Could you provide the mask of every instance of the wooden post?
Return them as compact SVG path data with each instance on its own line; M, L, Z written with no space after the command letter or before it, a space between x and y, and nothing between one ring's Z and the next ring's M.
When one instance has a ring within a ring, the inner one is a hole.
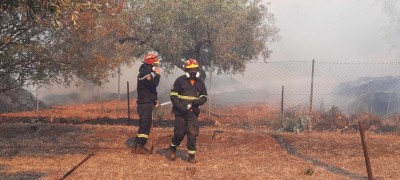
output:
M128 120L130 120L130 104L129 89L129 81L127 81L127 95L128 109Z
M36 92L36 98L35 96L36 100L36 106L37 120L39 120L39 114L40 116L39 111L39 87L37 87Z
M120 80L121 70L121 66L119 66L118 70L117 74L118 72L118 96L117 111L117 118L119 118L120 108L120 98L121 100L120 95Z
M373 177L371 167L370 161L368 153L367 145L365 139L365 133L363 128L361 124L361 121L359 121L359 127L361 138L361 140L363 148L365 160L368 176L368 178L369 180L373 180Z
M211 97L211 94L208 94L208 118L210 121L211 117L211 106L212 104L211 99L212 101ZM211 90L212 80L212 73L210 70L209 74L210 78L209 83L209 87L208 92L212 91Z

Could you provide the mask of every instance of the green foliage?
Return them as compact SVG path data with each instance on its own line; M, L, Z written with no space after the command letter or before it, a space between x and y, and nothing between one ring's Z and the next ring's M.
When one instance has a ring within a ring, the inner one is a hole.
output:
M47 1L39 0L7 0L5 1L0 1L0 12L5 12L9 13L13 12L17 12L20 14L20 18L31 21L35 21L39 23L45 23L51 21L53 26L59 27L72 25L77 26L79 17L78 18L77 12L84 10L99 10L102 4L93 3L93 0L45 0Z
M101 15L92 9L98 10L101 5L91 3L91 1L59 0L56 1L52 0L45 1L35 0L27 1L0 1L0 78L0 92L9 90L14 88L32 85L40 85L59 84L70 85L73 79L77 78L91 81L98 85L105 81L111 71L117 67L122 61L112 57L109 49L101 46L113 47L111 41L115 41L115 37L109 38L110 31L102 32L98 32L101 30L110 30L103 24L107 24L111 27L119 27L108 23L110 17L121 9L120 4L114 5L113 1L97 1L95 2L110 3ZM85 23L77 23L78 19ZM72 29L70 24L75 24ZM120 2L122 7L124 2Z
M268 10L267 5L258 0L254 1L246 0L221 1L209 0L188 1L186 0L130 0L131 14L133 18L131 25L134 31L133 35L137 40L137 46L135 50L142 53L151 50L157 51L162 57L165 66L169 69L182 65L181 59L194 58L198 60L207 69L217 68L219 72L232 73L244 72L245 68L245 63L255 59L260 55L266 60L271 52L266 43L279 39L277 34L279 30L274 24L275 21L273 16Z
M300 132L307 131L309 127L310 123L310 117L306 115L302 115L297 117L285 116L280 117L276 123L275 124L276 129L283 132Z
M130 0L127 6L124 0L98 0L94 3L89 0L49 0L45 1L37 0L19 1L0 1L0 28L0 85L15 80L14 86L23 86L29 84L47 84L64 82L68 86L74 78L89 80L100 86L122 63L129 63L136 61L149 51L157 51L162 58L162 62L166 72L176 67L181 67L182 63L181 59L193 58L197 59L205 70L212 70L216 69L221 73L237 73L245 71L245 62L257 59L260 55L266 60L271 52L267 44L279 39L278 32L273 15L269 11L266 4L259 0L199 0L195 1L181 0ZM124 44L120 37L126 37L133 42ZM5 87L0 87L0 90L5 90L11 86ZM98 13L93 10L102 10Z

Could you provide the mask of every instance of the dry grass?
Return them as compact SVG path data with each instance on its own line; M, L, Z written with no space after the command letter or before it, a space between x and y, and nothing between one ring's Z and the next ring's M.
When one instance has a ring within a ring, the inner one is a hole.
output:
M86 121L92 121L100 119L104 119L110 121L124 119L128 118L128 113L127 102L109 101L107 102L93 103L74 105L55 106L51 109L37 111L1 114L0 113L0 118L6 119L8 121L12 121L13 119L17 122L22 119L30 119L35 122L58 122L62 120L61 122L83 123ZM215 106L210 108L211 118L216 124L233 127L247 128L258 127L266 127L270 128L272 120L276 119L277 114L275 109L267 104L249 104L247 105ZM171 112L171 105L168 105L160 109L162 117L156 117L156 119L169 120L173 120L174 116ZM130 101L130 119L138 119L135 100ZM199 119L202 120L208 121L208 105L204 105L202 108L202 112ZM117 109L119 105L119 114Z
M155 124L151 134L154 140L155 153L151 155L138 155L130 153L130 148L137 131L137 126L133 124L101 125L53 123L46 123L52 113L55 118L78 118L82 121L94 121L98 118L106 117L111 121L118 121L115 110L116 101L100 104L90 104L70 106L59 106L55 111L49 110L41 111L39 115L47 121L32 123L17 123L20 118L33 119L37 118L37 112L32 112L3 114L0 126L0 179L59 179L91 153L95 154L68 176L68 179L341 179L366 179L366 169L359 134L355 132L349 133L322 132L294 133L283 133L271 131L269 124L274 114L273 109L267 105L254 105L223 107L212 108L220 113L217 118L214 114L211 118L219 123L202 125L198 142L197 158L199 162L194 165L186 162L187 157L184 139L178 150L178 157L176 161L169 161L166 157L167 150L173 130L170 124L166 126ZM398 179L400 175L400 137L395 135L381 135L367 132L367 141L374 177L380 179ZM165 121L172 121L173 116L169 113L170 107L163 107ZM207 114L203 113L199 120L206 123ZM137 119L133 105L131 117ZM216 130L223 132L212 138ZM38 130L31 130L36 126Z
M95 119L102 118L116 119L121 118L127 118L128 116L127 112L128 108L127 106L127 102L120 102L116 101L101 102L97 103L90 103L77 105L73 105L55 106L51 109L36 111L12 113L3 114L3 117L21 117L40 118L57 119L63 118L64 119L77 119L82 121ZM130 104L131 114L131 118L138 118L136 111L136 104L134 100L131 100ZM119 114L117 111L118 105L119 107Z

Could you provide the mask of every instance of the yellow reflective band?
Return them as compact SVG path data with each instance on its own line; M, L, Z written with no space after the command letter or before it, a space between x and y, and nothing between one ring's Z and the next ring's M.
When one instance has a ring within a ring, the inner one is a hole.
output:
M200 97L198 98L204 97L208 98L207 95L200 95Z
M199 98L192 96L186 96L180 95L176 92L170 92L170 96L178 96L179 99L190 100L195 100ZM199 97L208 97L206 95L202 95Z
M179 95L178 98L181 99L190 100L194 100L199 99L197 97L189 96L185 96Z
M192 64L188 66L185 67L189 69L190 68L196 68L200 67L196 64Z
M195 154L196 151L192 150L188 150L188 154Z
M138 134L137 137L140 138L148 138L148 135L144 134Z
M178 96L178 92L170 92L170 96Z

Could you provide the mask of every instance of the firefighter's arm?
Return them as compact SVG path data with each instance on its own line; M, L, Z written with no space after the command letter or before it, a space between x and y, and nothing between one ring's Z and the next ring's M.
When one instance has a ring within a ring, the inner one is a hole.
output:
M179 98L179 94L181 87L180 82L177 80L176 80L170 93L170 99L173 105L174 106L178 108L182 113L186 113L187 111L186 107L180 102Z
M195 100L191 103L195 106L199 106L204 104L207 100L207 91L205 86L204 83L200 89L199 95L198 99Z
M160 79L160 74L151 73L152 78L150 78L149 82L152 87L157 87L159 83Z

